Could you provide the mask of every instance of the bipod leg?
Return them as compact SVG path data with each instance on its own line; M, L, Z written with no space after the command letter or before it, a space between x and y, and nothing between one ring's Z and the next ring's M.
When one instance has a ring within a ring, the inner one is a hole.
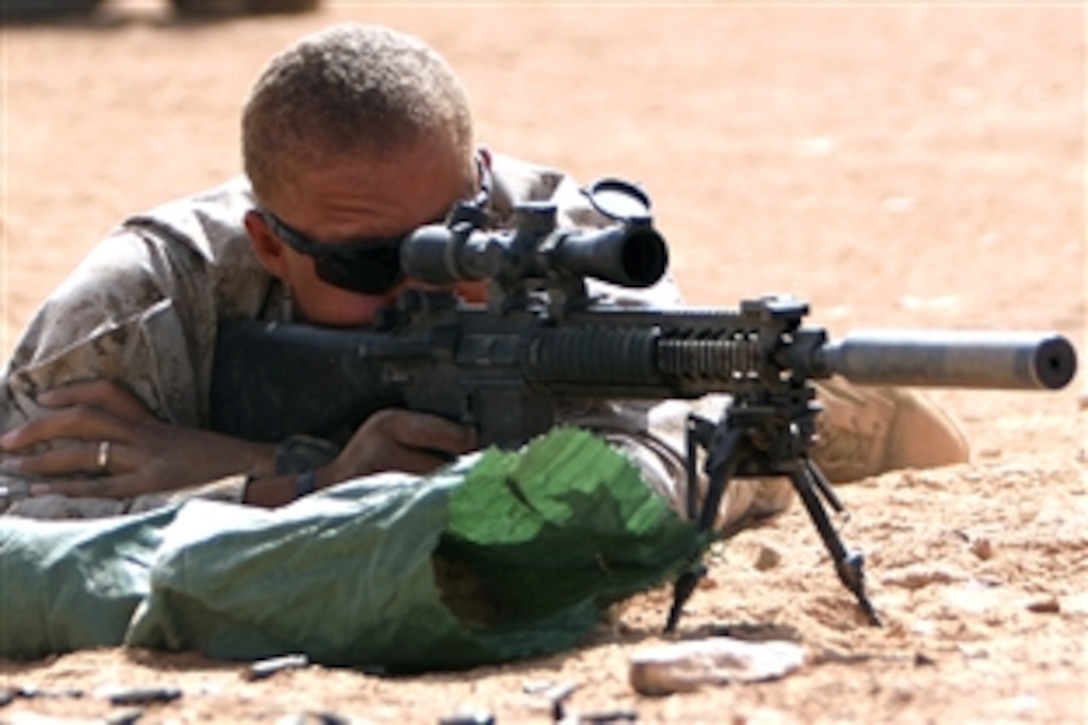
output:
M735 429L726 434L718 445L719 450L710 450L709 431L706 427L707 421L694 418L689 423L687 440L688 454L688 465L689 515L694 512L692 493L697 485L697 478L691 462L695 460L695 450L700 443L708 448L708 489L697 523L697 529L701 534L709 531L716 521L718 509L728 483L737 467L741 454L741 435ZM673 598L664 631L669 634L674 631L679 621L683 608L707 570L699 555L681 572L674 583Z
M699 515L697 498L698 494L698 453L700 449L709 450L716 426L711 421L696 415L692 414L687 417L685 439L686 445L685 470L687 487L686 492L686 514L689 519L695 520Z
M684 605L691 596L698 583L707 572L706 566L699 558L688 564L675 581L673 587L673 599L664 629L664 633L670 633L674 631L679 621Z
M828 480L821 470L809 460L805 464L805 468L810 474L817 491L820 495L836 513L842 514L845 512L845 508L837 496Z
M789 472L789 478L807 510L809 515L834 563L837 575L844 586L853 593L860 607L872 626L881 626L880 618L865 591L863 566L864 558L860 552L847 552L837 532L831 523L817 493L831 493L830 488L822 477L822 473L807 459L802 459L801 465ZM842 506L833 495L828 501L838 509Z

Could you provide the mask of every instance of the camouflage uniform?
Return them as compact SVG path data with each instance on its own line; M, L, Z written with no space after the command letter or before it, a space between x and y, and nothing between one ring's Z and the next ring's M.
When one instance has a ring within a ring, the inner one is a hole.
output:
M91 252L39 310L13 352L0 389L0 431L10 430L40 414L34 397L41 391L80 380L107 379L123 382L159 418L181 426L208 428L210 380L217 322L223 318L290 319L290 301L282 285L258 264L241 220L255 202L246 180L237 178L201 195L171 202L125 221ZM565 411L565 420L597 430L641 466L647 480L680 512L685 508L686 490L681 452L686 406L618 402ZM878 391L865 392L832 383L826 388L842 435L826 429L815 456L835 481L859 478L887 468L885 450L901 397ZM83 518L134 512L158 506L178 496L196 495L237 500L242 495L242 475L178 493L155 493L128 500L27 496L28 481L0 474L0 512L39 518ZM601 222L568 176L507 157L495 156L492 210L499 224L508 219L515 201L551 199L560 210L560 225L593 225ZM749 479L731 484L719 516L719 525L774 514L789 505L790 487L784 479ZM648 290L630 290L602 284L592 290L610 304L670 306L681 303L677 287L668 278ZM723 401L711 398L716 416Z
M35 417L41 409L34 400L39 391L90 378L122 381L157 417L178 425L205 428L210 424L209 393L217 321L229 318L290 319L290 302L280 282L266 273L253 254L242 220L255 203L247 182L238 178L203 194L165 204L147 213L128 218L88 255L39 310L13 352L0 391L0 430L8 430ZM559 205L561 224L599 224L573 182L562 174L496 155L493 210L499 222L509 217L514 201L552 199ZM0 505L7 513L44 518L95 517L137 511L162 504L176 494L151 494L131 500L27 496L28 481L0 474ZM569 411L567 419L615 431L618 445L634 450L640 448L624 435L645 428L646 407L632 404ZM652 289L638 292L604 285L599 289L615 304L676 304L680 295L668 279ZM185 493L238 499L241 491L241 476ZM671 490L671 475L666 475L657 485L672 500L683 500Z

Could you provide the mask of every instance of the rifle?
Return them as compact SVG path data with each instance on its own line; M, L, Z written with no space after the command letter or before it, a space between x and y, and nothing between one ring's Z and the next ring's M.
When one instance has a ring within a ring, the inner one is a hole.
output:
M427 412L476 427L482 444L513 448L561 423L564 401L692 399L723 392L730 398L718 421L689 415L686 431L689 513L703 533L709 532L729 480L738 477L784 475L791 481L831 556L839 578L874 625L880 621L864 590L861 553L846 551L823 505L843 511L827 480L807 454L816 437L817 400L813 381L837 375L859 384L1010 389L1059 389L1069 383L1076 371L1076 353L1070 341L1052 332L882 331L852 333L833 343L823 328L802 326L808 304L783 295L743 300L736 309L638 308L600 305L587 282L595 280L631 288L649 288L663 277L669 257L665 241L653 226L648 199L637 186L607 178L585 189L587 198L609 223L594 229L559 228L554 204L528 203L516 208L513 228L489 231L482 200L456 204L444 223L420 227L403 244L400 259L408 277L442 288L460 280L487 280L487 303L468 303L448 291L409 289L372 329L330 329L300 324L235 320L220 323L212 384L213 429L254 440L277 441L300 432L342 441L376 410L398 407ZM678 578L665 631L674 630L684 604L705 570L697 559ZM701 510L694 499L699 460L710 484Z

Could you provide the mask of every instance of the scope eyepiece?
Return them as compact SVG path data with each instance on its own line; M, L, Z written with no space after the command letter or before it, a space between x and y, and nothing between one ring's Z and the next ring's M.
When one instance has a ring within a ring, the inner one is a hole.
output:
M455 254L459 245L452 229L443 224L431 224L420 227L411 233L402 245L400 253L401 266L407 276L414 279L433 284L442 285L468 278L462 274L456 259Z

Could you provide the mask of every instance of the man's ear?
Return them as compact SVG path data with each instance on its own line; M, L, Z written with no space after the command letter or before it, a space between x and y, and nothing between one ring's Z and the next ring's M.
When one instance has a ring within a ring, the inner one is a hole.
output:
M273 276L282 280L287 278L287 272L286 261L284 253L284 243L275 235L262 215L255 210L249 210L244 217L244 224L254 251L261 265Z
M476 150L476 156L487 170L489 172L493 172L493 163L492 154L489 148L483 145L479 145Z

